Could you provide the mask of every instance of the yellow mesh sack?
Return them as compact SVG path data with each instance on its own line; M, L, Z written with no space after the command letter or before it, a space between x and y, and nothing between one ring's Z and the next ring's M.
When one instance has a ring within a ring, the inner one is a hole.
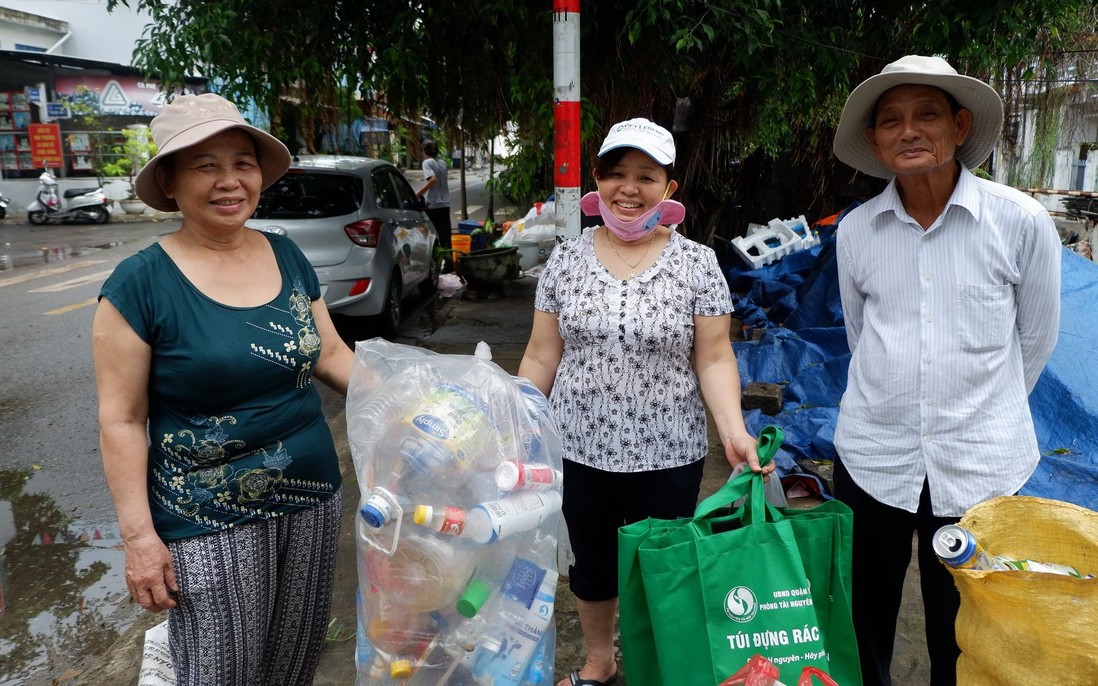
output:
M1084 579L1030 571L991 572L950 568L962 598L956 626L957 641L962 652L958 662L958 685L963 686L994 686L1052 684L1059 686L1095 686L1098 682L1098 578ZM1004 496L971 507L959 524L973 533L983 549L993 555L1071 565L1082 574L1098 574L1098 512L1064 502L1026 496Z

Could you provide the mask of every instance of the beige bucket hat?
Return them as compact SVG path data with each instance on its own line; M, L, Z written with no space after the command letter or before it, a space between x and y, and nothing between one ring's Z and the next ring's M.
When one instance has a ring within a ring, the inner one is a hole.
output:
M989 157L1000 135L1003 122L1003 103L997 92L985 82L960 74L942 58L913 55L908 55L885 66L881 73L865 80L852 91L845 104L833 143L834 154L843 162L857 170L875 177L891 179L894 175L877 157L870 145L866 133L872 111L877 101L887 90L900 85L913 84L937 87L953 96L961 106L972 113L973 127L966 141L957 148L955 158L967 168L977 167Z
M158 150L157 154L147 162L135 179L135 191L139 198L149 206L161 211L178 211L178 206L174 199L168 198L157 182L155 172L160 163L169 156L181 150L199 143L230 128L243 129L254 138L262 176L262 189L267 189L285 173L291 163L291 156L286 146L272 135L247 123L233 103L216 94L206 93L199 95L182 95L164 107L150 124L152 136Z

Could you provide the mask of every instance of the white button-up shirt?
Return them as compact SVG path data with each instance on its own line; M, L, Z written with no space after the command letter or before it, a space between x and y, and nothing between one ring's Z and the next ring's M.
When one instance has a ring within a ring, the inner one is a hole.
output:
M925 231L903 208L894 179L883 193L850 212L842 221L837 234L838 275L852 361L835 434L835 447L855 483L881 503L916 512L924 479L928 479L935 516L960 516L973 504L1019 490L1035 469L1040 458L1027 399L1056 343L1059 321L1061 243L1049 213L1034 199L1012 188L977 178L964 168L943 214Z

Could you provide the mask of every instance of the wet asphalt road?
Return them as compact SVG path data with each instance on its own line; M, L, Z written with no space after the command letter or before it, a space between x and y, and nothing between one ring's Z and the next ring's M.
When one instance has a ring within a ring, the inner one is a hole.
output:
M103 648L113 640L116 628L133 620L134 610L125 600L117 527L99 459L94 378L90 355L90 326L98 288L119 260L149 245L158 235L174 229L178 222L52 225L33 227L8 220L0 226L0 335L0 350L4 351L0 390L0 578L3 590L0 620L0 684L34 684L36 676L68 661L66 656Z

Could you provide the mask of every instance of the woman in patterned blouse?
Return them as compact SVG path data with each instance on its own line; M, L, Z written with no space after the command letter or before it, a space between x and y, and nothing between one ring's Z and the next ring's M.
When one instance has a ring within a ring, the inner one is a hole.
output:
M531 380L550 400L561 429L565 452L563 509L575 559L569 571L569 585L575 595L587 653L585 664L560 682L560 686L601 686L618 678L612 640L617 604L617 528L648 517L671 518L692 515L698 496L704 460L708 448L704 399L714 417L729 465L746 462L753 471L773 471L759 468L753 439L742 418L739 372L729 339L731 296L713 251L670 229L684 217L682 205L668 199L678 186L672 177L676 146L669 131L642 118L616 123L604 140L593 172L599 189L582 198L581 207L587 214L600 214L604 223L556 246L538 285L532 333L518 374Z

